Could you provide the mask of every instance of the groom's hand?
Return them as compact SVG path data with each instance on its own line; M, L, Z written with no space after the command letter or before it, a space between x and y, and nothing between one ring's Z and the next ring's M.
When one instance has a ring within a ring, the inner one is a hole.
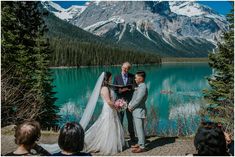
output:
M133 110L129 107L128 108L128 109L131 113Z

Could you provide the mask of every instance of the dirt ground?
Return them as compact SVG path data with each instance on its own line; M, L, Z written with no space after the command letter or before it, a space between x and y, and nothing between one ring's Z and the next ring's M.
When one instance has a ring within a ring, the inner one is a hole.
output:
M191 137L187 138L169 137L160 137L154 136L152 137L148 137L147 140L147 144L146 149L147 147L147 152L137 154L130 152L132 151L128 148L126 149L122 152L115 155L118 156L135 156L139 155L144 156L183 156L187 154L187 153L191 154L196 153L196 151L193 144L193 138ZM1 129L1 154L3 155L10 152L14 151L17 147L17 146L14 142L14 135L13 126L9 126ZM56 143L58 139L58 133L52 132L47 131L47 132L43 131L40 139L37 143L42 143L51 144ZM96 155L98 156L103 154L96 153L98 154L93 154L91 155Z

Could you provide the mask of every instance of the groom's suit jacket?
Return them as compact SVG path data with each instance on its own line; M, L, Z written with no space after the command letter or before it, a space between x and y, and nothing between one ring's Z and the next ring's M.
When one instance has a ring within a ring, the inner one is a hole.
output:
M125 99L127 102L131 102L130 101L132 98L134 90L134 88L136 85L136 84L134 80L134 75L130 73L128 73L127 85L131 85L130 84L134 86L132 87L131 91L128 91L121 93L118 92L118 88L115 89L115 92L117 96L117 99L121 99L121 98ZM113 84L116 85L124 85L124 80L123 82L122 74L117 75L114 79L114 80Z
M147 99L148 93L147 87L145 83L141 83L141 85L140 83L134 92L133 96L128 106L129 106L129 108L133 110L132 113L133 113L133 117L142 118L146 118L146 108L145 103Z

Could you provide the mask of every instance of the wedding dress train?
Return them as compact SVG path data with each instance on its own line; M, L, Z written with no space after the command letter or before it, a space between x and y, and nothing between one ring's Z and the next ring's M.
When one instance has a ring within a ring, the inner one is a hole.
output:
M102 97L104 103L103 108L101 114L95 123L86 131L85 136L85 151L88 152L99 152L99 154L106 155L113 155L119 152L121 152L125 144L123 128L121 124L116 110L111 108L105 101Z

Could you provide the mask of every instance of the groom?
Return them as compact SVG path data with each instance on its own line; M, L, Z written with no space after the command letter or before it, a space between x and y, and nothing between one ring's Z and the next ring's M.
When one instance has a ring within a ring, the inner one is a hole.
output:
M130 69L131 68L131 64L128 62L124 62L121 68L121 74L117 75L114 79L114 80L113 84L116 85L124 85L122 86L128 85L132 85L132 88L116 88L115 91L117 95L117 99L123 99L129 103L132 98L132 97L134 90L134 86L136 85L134 79L134 75L128 72ZM135 134L133 124L133 119L132 114L127 108L126 113L126 114L128 121L128 131L130 135L131 143L134 143L135 141ZM123 124L124 112L124 111L119 113L119 117L122 124Z
M147 99L148 93L147 87L145 83L145 79L146 75L144 71L138 71L135 76L135 80L138 86L134 92L132 99L129 104L128 107L129 111L132 112L135 126L138 138L138 144L131 146L133 154L134 153L140 153L145 151L145 143L144 124L144 120L146 117L146 110L145 103Z

